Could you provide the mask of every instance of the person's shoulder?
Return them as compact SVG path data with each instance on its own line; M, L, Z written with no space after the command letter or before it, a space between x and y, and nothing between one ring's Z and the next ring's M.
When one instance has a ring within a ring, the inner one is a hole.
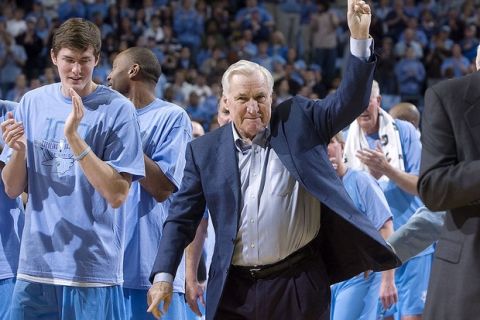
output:
M113 109L118 108L116 109L121 109L125 108L134 110L132 102L124 96L115 90L109 87L102 85L98 85L98 86L92 97L98 105L109 105L114 107Z
M395 123L401 135L403 134L405 135L406 134L410 135L411 134L416 134L416 130L412 123L409 122L404 120L399 119L395 119Z
M212 131L208 132L204 135L196 138L191 142L193 148L194 147L202 147L210 145L214 145L215 146L221 143L221 138L224 134L228 134L229 129L232 133L232 124L228 123ZM232 144L233 142L233 132L232 134Z
M168 115L173 116L187 116L188 118L188 115L184 109L176 104L157 98L156 99L153 105L152 105L154 109L159 109L164 113L168 113Z
M378 182L367 172L361 170L357 170L349 168L347 172L348 178L354 179L356 181L357 185L367 185L378 184Z

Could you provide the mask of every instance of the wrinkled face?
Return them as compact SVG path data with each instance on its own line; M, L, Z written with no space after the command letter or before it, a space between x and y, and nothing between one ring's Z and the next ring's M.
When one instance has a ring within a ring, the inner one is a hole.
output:
M51 52L51 57L53 64L57 66L60 79L62 86L62 91L65 96L69 96L68 91L69 88L73 88L81 97L85 96L89 94L93 91L92 80L92 75L94 67L98 64L98 57L95 56L93 47L89 47L88 49L82 52L82 51L66 48L61 48L55 57L53 50Z
M367 134L372 134L378 131L378 118L379 110L381 103L381 95L376 97L370 97L368 108L357 118L357 121L362 130Z
M112 65L112 69L110 73L107 78L108 84L110 86L115 90L125 95L127 95L129 91L129 74L131 66L130 59L124 54L119 53L114 60Z
M224 97L226 106L230 112L230 116L241 137L252 140L257 134L265 128L270 120L271 112L272 96L269 90L266 79L261 73L257 72L248 76L240 74L234 74L231 78L229 91Z

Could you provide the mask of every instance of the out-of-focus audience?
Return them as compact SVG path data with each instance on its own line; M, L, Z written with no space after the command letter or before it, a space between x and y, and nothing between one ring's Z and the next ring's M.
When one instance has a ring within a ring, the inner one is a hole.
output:
M342 13L344 4L339 1L246 0L242 1L216 0L212 1L198 0L145 0L140 2L131 0L77 0L73 1L51 0L8 1L0 3L0 98L18 101L25 91L53 81L57 77L55 69L51 67L48 49L53 31L61 23L73 15L92 20L101 29L103 41L102 57L94 77L95 82L105 83L115 54L130 46L137 45L149 47L162 63L163 74L157 89L157 95L183 107L208 131L216 111L220 77L229 65L240 59L248 59L259 63L271 71L275 80L276 104L296 94L322 99L330 92L334 91L342 75L344 52L348 52L348 38L346 20ZM479 42L480 4L472 0L457 1L427 0L423 1L380 0L369 1L373 9L371 33L375 40L375 50L379 58L375 79L379 80L384 97L384 108L388 109L399 101L411 102L423 110L423 95L427 87L442 79L457 77L475 71L475 54Z

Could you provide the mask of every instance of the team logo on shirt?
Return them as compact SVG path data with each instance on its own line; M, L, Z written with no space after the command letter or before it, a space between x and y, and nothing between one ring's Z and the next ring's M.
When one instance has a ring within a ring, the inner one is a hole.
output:
M56 172L60 176L66 175L68 171L72 168L74 164L74 160L73 155L68 144L62 139L59 141L51 141L45 140L36 142L37 146L42 150L42 165L52 167L52 172Z

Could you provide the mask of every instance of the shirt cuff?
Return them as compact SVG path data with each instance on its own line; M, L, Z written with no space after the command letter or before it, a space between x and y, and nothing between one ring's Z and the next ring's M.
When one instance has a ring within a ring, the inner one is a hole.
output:
M351 37L350 38L350 50L351 54L357 57L366 61L369 59L372 53L371 51L371 47L373 42L373 38L369 37L368 39L362 40L355 39Z
M161 281L164 282L169 282L167 283L173 284L174 276L168 273L160 272L162 273L157 273L154 278L153 283L156 283Z

